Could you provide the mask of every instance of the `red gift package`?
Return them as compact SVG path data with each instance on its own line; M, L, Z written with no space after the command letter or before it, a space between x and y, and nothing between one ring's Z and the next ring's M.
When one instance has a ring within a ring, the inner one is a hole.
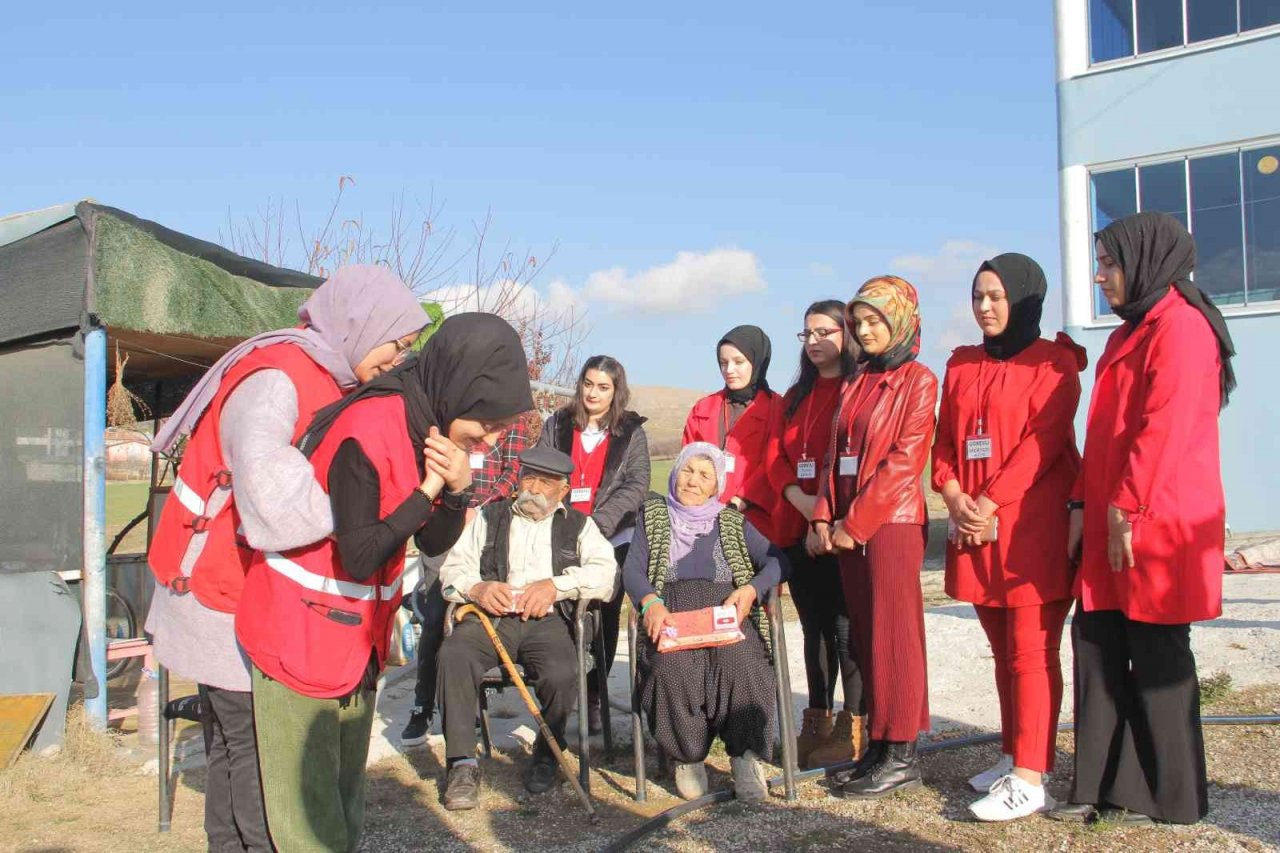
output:
M671 618L675 624L663 626L657 648L659 652L663 652L731 645L746 638L740 629L736 607L723 605L696 610L672 613Z

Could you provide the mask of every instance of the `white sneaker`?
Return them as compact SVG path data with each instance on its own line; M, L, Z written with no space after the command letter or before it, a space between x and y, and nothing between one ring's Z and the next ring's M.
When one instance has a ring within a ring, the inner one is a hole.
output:
M992 785L988 794L968 807L970 812L980 821L995 822L1014 820L1045 811L1053 807L1055 803L1045 790L1044 785L1032 785L1016 775L1011 773L1002 777Z
M1013 766L1013 760L1010 754L1002 754L1001 758L992 766L969 779L968 783L977 793L987 793L997 781L1012 772Z
M676 788L681 797L687 800L695 800L706 795L708 787L708 780L704 762L684 763L676 762L674 773Z
M752 751L748 750L740 757L731 757L731 768L734 785L735 799L746 802L759 802L768 799L768 788L764 768Z

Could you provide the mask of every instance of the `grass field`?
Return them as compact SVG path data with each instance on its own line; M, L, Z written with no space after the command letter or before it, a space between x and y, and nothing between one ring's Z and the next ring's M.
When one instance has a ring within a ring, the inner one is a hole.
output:
M106 535L108 545L113 540L117 533L146 507L149 484L145 482L108 482L106 493ZM116 550L116 554L138 553L145 550L146 523L140 523L130 533Z

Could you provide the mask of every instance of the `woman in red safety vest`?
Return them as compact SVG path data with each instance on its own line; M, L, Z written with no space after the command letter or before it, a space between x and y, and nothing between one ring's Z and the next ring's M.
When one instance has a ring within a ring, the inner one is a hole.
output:
M300 442L331 502L335 535L312 545L290 550L261 550L254 554L236 621L236 635L252 663L254 708L263 791L272 840L279 850L356 850L362 833L366 763L378 677L384 666L395 612L399 605L406 541L412 536L425 555L437 555L451 548L463 529L471 488L469 454L472 448L495 443L503 430L533 407L526 358L517 333L497 315L473 313L447 319L416 357L342 401L321 410Z
M307 459L292 445L318 410L340 398L344 392L391 369L429 319L408 287L385 267L349 266L339 269L301 305L298 327L265 333L232 348L208 371L156 437L153 450L166 454L189 433L181 464L149 548L148 560L157 582L147 622L159 663L199 685L200 709L208 759L205 824L210 850L271 850L259 782L249 671L234 637L234 616L253 548L292 549L327 538L334 528L329 502Z

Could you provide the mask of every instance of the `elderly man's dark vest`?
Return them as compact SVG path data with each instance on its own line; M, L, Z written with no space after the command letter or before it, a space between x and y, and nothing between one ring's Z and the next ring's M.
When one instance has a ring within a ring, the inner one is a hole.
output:
M513 502L508 499L487 504L481 510L486 523L486 538L480 557L480 576L485 581L507 582L509 567L509 544ZM581 565L581 556L578 550L578 540L588 518L586 514L569 507L561 507L554 512L551 524L551 568L554 576L560 576L568 567ZM572 623L573 601L557 602L558 612Z

